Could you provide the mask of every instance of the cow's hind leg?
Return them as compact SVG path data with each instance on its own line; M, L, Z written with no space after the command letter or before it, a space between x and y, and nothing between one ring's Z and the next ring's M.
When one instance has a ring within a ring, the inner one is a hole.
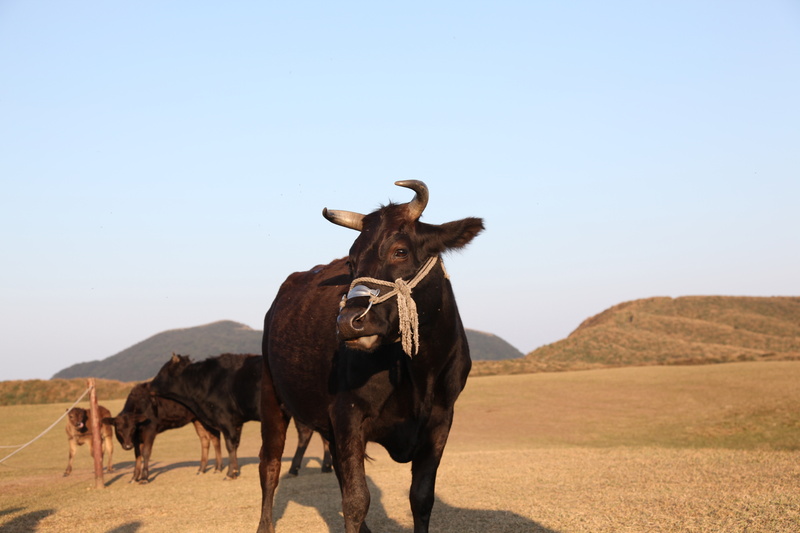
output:
M195 419L193 423L197 435L198 435L201 445L201 456L199 468L197 473L200 474L205 473L208 461L210 442L210 437L200 421Z
M259 456L260 457L259 472L262 495L262 510L257 533L274 533L273 516L274 495L279 481L281 466L281 460L284 447L289 418L282 410L272 384L272 380L265 361L264 373L262 379L261 411L262 415L261 429L262 445Z
M223 458L221 448L220 434L217 430L213 430L209 429L208 431L210 442L214 449L215 455L215 464L214 473L222 472L223 468Z
M298 434L298 443L289 472L292 475L297 476L301 467L302 460L307 449L309 443L313 435L313 429L299 422L295 418L295 424Z
M324 473L329 473L333 471L333 465L329 441L323 437L322 437L323 446L324 450L323 459L321 470Z

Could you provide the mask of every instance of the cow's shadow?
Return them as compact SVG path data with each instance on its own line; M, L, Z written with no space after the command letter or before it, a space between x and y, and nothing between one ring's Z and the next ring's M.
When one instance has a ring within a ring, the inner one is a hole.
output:
M131 522L127 524L124 524L120 526L110 530L105 533L136 533L143 526L142 522L137 521Z
M185 468L191 468L198 470L200 465L200 461L188 461L165 463L150 460L149 482L152 482L162 475L173 470ZM106 482L106 485L111 485L117 482L121 479L132 475L135 463L131 461L115 464L115 467L118 472L112 479ZM316 470L318 473L321 468L322 462L321 458L309 457L305 457L302 463L301 472L304 470ZM223 460L223 467L222 472L214 471L213 463L209 463L204 472L197 472L198 475L221 474L221 479L227 479L226 475L228 462L227 458ZM253 465L258 466L260 461L258 457L239 457L238 461L241 472L244 467ZM282 463L291 463L293 457L283 457ZM288 466L284 466L285 470L288 470Z
M39 524L42 520L55 513L54 509L43 509L22 514L13 518L7 522L0 524L0 532L28 533L32 533L38 530ZM23 508L13 508L0 511L0 517L20 511Z
M302 512L316 511L326 524L329 533L337 533L342 531L341 497L335 475L321 474L312 467L304 477L302 469L299 477L284 475L279 483L273 510L273 518L276 523L284 516L290 503L308 508ZM437 496L431 520L436 530L445 533L459 533L478 524L483 525L482 530L498 533L558 533L548 528L512 511L459 508L451 505ZM371 499L367 523L372 530L384 533L399 533L408 531L408 527L400 524L388 515L382 500L382 493L379 487L367 476ZM309 466L304 459L303 468Z
M176 470L180 468L192 468L196 470L200 470L200 461L180 461L176 463L165 463L150 460L150 474L147 479L151 483L164 474L172 470ZM137 465L132 461L117 463L113 466L118 472L113 478L106 482L106 486L112 485L122 479L133 475L133 467ZM258 457L239 457L239 469L241 472L242 467L250 465L258 465ZM207 475L220 474L220 472L214 470L214 462L212 461L206 467L205 472L197 472L197 475ZM227 458L222 461L222 467L221 478L227 479L226 473L228 468L228 462Z

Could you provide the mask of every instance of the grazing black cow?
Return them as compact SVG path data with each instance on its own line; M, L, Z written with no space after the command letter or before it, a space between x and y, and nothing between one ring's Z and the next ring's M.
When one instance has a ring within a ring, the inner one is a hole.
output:
M222 471L222 463L221 448L218 430L204 426L190 410L181 403L152 394L149 381L133 387L122 410L116 417L103 419L104 423L110 424L115 428L116 436L123 449L128 450L133 449L135 454L135 467L131 482L146 484L149 480L149 462L156 435L164 431L182 427L191 422L194 426L201 443L201 459L198 473L205 473L208 461L209 449L213 443L215 454L215 472Z
M415 198L407 204L389 204L368 215L324 209L323 214L330 222L360 231L346 258L290 275L283 284L265 318L263 339L264 369L262 400L262 446L260 466L262 509L258 532L273 532L272 505L279 478L288 414L298 418L330 440L335 471L341 488L346 533L369 533L364 523L370 500L364 468L367 441L379 442L396 462L412 462L410 501L416 533L427 532L433 503L436 474L453 419L454 403L464 387L471 365L468 346L451 285L439 255L449 250L462 248L484 229L482 220L475 217L433 226L418 221L428 201L428 189L421 181L397 181L397 185L414 190Z
M92 454L93 446L92 419L90 410L78 407L70 409L67 416L66 431L69 448L68 464L63 475L65 477L71 474L73 467L73 461L79 445L88 444L89 453ZM111 426L103 422L104 417L110 416L110 412L103 405L98 405L97 410L100 420L101 446L103 454L107 460L107 472L113 472L113 439Z
M225 354L193 363L188 356L174 355L161 369L151 383L152 392L183 404L196 415L204 425L220 430L224 436L229 458L227 477L233 479L239 475L237 454L243 423L261 420L261 386L263 359L261 355ZM296 421L298 433L298 447L292 463L291 473L297 476L305 449L314 431ZM325 442L325 454L322 468L323 472L331 471L331 461L327 443Z

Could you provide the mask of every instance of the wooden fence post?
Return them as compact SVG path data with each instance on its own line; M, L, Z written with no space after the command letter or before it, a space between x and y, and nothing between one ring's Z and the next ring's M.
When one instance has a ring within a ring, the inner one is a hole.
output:
M95 382L95 378L88 378L88 386L90 389L90 410L92 438L92 448L94 461L95 477L95 488L101 489L104 488L103 465L102 466L103 456L103 452L101 430L101 424L96 394Z

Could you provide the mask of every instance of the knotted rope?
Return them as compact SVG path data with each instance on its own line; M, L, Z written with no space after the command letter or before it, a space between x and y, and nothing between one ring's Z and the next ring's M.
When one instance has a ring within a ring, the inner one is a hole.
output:
M350 286L349 292L345 295L340 303L340 309L344 307L346 300L356 297L369 297L369 304L366 309L358 318L359 319L366 315L373 305L382 303L397 295L400 333L403 351L410 356L415 355L419 352L419 321L417 307L412 295L412 291L430 272L437 263L441 263L445 278L450 279L439 256L433 256L426 261L411 280L407 282L400 278L392 282L369 277L362 277L354 279ZM362 284L365 283L389 287L393 289L380 297L380 289L372 289Z

